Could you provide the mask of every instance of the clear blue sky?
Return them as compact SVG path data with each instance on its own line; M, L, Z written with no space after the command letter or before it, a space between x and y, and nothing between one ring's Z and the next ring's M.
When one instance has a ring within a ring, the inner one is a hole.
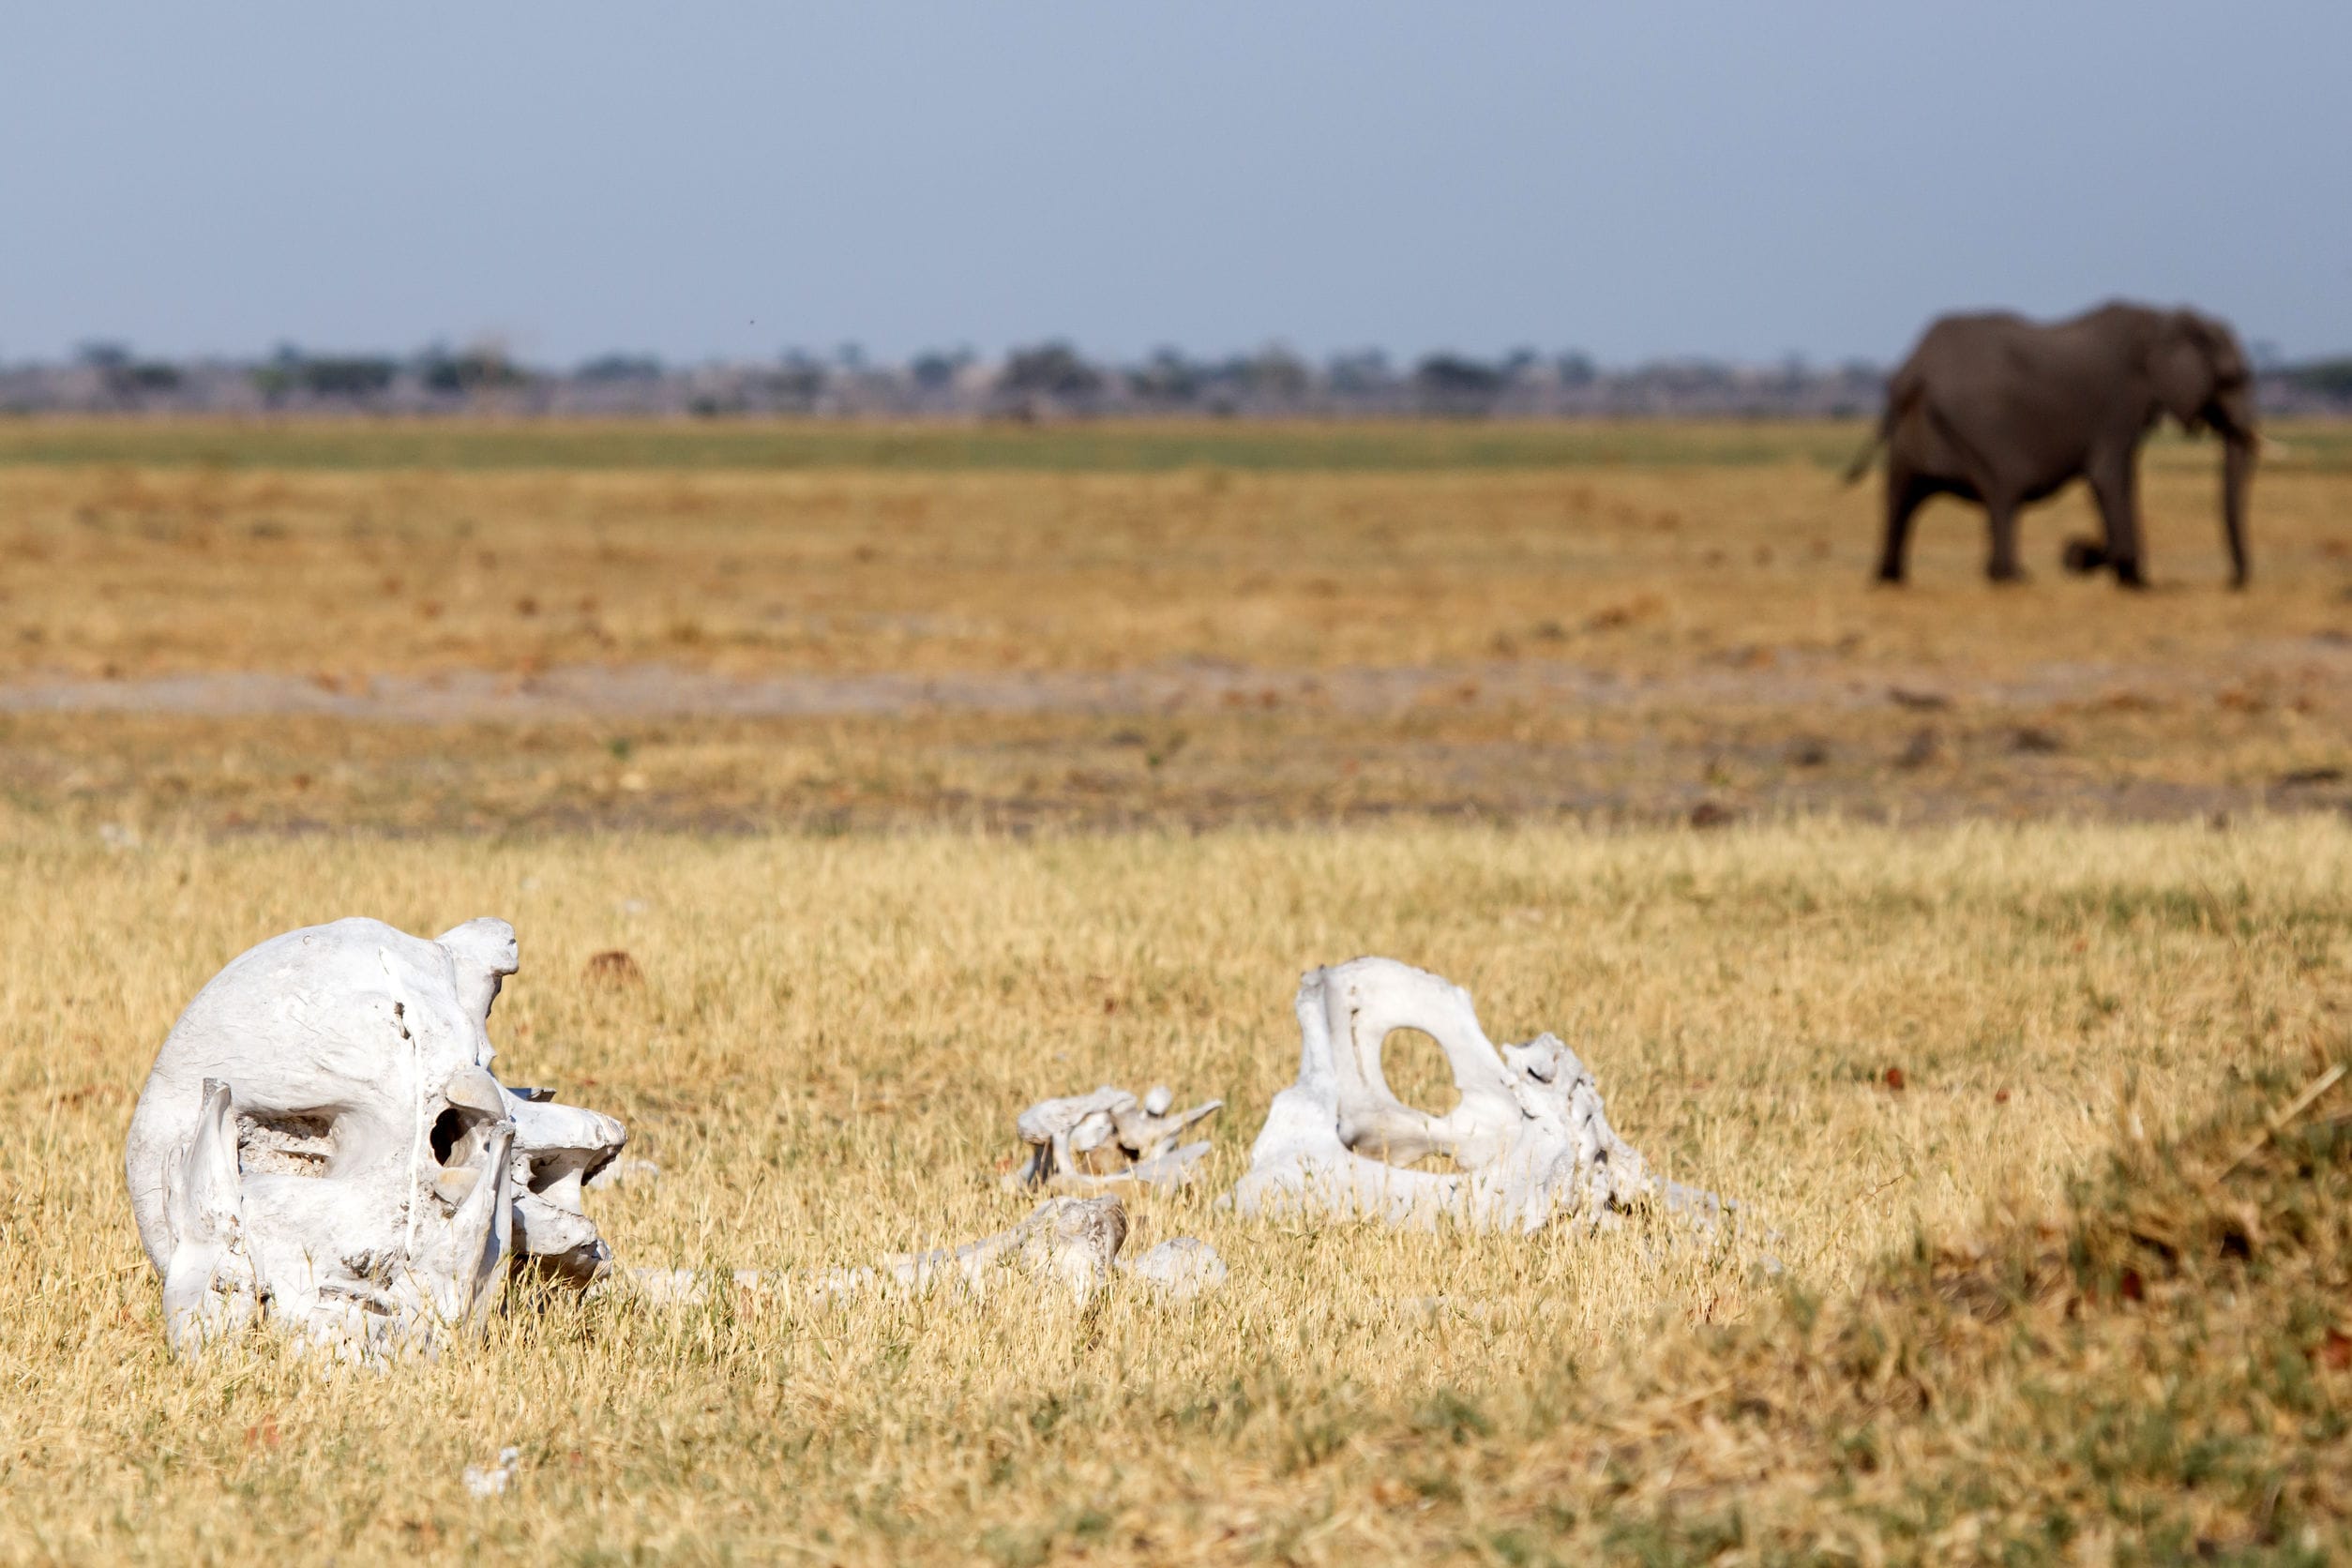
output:
M2056 314L2116 294L2205 304L2291 355L2352 349L2352 3L2155 4L1451 3L719 4L128 4L15 5L0 26L0 359L58 354L97 337L159 353L414 347L492 333L535 361L634 348L685 360L860 343L877 357L964 343L987 352L1055 335L1120 357L1168 342L1205 354L1282 340L1305 353L1582 347L1611 362L1665 354L1892 358L1936 310L1995 304Z

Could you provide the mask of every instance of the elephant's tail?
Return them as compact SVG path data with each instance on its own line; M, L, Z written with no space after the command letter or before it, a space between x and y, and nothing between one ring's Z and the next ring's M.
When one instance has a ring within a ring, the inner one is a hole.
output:
M1844 483L1849 486L1859 481L1869 471L1879 449L1888 444L1899 421L1922 395L1923 389L1920 381L1907 366L1889 385L1886 404L1880 419L1871 437L1850 462L1843 476Z
M1849 487L1861 480L1870 469L1878 451L1888 440L1892 419L1882 420L1868 441L1856 455L1844 473L1843 483Z

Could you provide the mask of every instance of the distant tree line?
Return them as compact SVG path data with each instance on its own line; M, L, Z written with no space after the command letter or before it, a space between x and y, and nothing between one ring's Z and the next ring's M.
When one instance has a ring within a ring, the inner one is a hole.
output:
M825 354L792 349L768 361L671 365L652 354L611 352L565 369L524 364L495 343L432 347L412 354L314 353L287 345L258 360L214 358L182 361L140 355L122 343L91 343L67 362L0 364L0 412L506 414L703 416L974 417L1024 421L1151 415L1249 417L1851 416L1877 408L1885 372L1865 362L1817 367L1796 357L1767 367L1687 358L1610 369L1582 353L1517 350L1493 358L1445 351L1398 364L1378 349L1335 354L1316 362L1278 346L1219 357L1199 357L1167 347L1127 365L1090 357L1067 341L1045 341L990 359L963 349L926 352L897 365L873 361L852 344ZM2352 356L2263 368L2262 398L2271 413L2352 413Z

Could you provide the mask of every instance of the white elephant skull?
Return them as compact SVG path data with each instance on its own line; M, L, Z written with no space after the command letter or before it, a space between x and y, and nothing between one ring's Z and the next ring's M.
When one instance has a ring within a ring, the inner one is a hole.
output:
M274 937L235 958L189 1004L164 1043L130 1122L125 1164L142 1244L163 1283L167 1334L183 1355L257 1319L351 1354L432 1344L487 1313L509 1260L581 1286L609 1268L611 1253L580 1206L580 1183L615 1157L626 1135L614 1118L551 1103L540 1090L507 1091L493 1075L486 1020L505 977L518 969L515 934L505 921L477 919L427 941L369 919L350 919Z
M1446 1216L1482 1228L1536 1229L1559 1217L1596 1225L1652 1196L1669 1209L1713 1212L1712 1197L1658 1180L1609 1124L1594 1078L1569 1048L1551 1034L1498 1049L1482 1030L1469 993L1436 975L1383 957L1364 957L1304 975L1295 1004L1303 1039L1300 1078L1275 1096L1232 1200L1244 1214L1300 1210L1428 1226ZM1390 1090L1381 1070L1381 1047L1392 1031L1423 1030L1440 1044L1453 1071L1460 1102L1441 1117L1405 1105ZM1431 1153L1451 1157L1455 1171L1408 1168Z

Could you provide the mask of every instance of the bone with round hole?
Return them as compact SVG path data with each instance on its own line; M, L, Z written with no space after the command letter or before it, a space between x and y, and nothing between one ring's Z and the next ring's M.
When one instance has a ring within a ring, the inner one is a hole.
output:
M1169 1188L1184 1184L1211 1146L1206 1141L1182 1142L1185 1134L1222 1108L1223 1100L1211 1100L1172 1115L1173 1093L1164 1085L1155 1085L1143 1097L1106 1085L1088 1094L1040 1101L1017 1117L1017 1131L1028 1148L1027 1164L1003 1180L1007 1191L1040 1187L1083 1195L1127 1185Z
M1481 1028L1470 993L1438 976L1390 958L1368 957L1306 973L1294 1004L1303 1038L1299 1078L1276 1094L1230 1201L1244 1214L1317 1213L1425 1227L1448 1218L1482 1229L1537 1229L1555 1221L1604 1226L1645 1201L1707 1220L1722 1208L1712 1196L1657 1178L1607 1122L1596 1080L1572 1050L1551 1034L1498 1048ZM1423 1030L1443 1048L1461 1099L1441 1117L1407 1106L1390 1091L1381 1067L1382 1043L1400 1028ZM1409 1168L1431 1153L1452 1158L1454 1171Z
M148 1259L163 1281L167 1336L183 1356L259 1319L307 1342L362 1356L432 1345L482 1320L511 1265L567 1285L583 1286L608 1271L611 1254L580 1207L580 1184L618 1154L626 1134L616 1119L500 1085L485 1024L505 977L517 972L515 933L503 920L476 919L429 941L369 919L349 919L276 936L234 959L193 1000L164 1041L132 1117L124 1157L135 1220Z

